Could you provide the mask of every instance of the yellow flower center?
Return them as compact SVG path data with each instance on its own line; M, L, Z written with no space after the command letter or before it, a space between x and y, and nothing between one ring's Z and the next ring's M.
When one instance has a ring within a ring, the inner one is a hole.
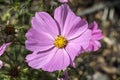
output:
M66 40L67 39L62 36L59 36L55 39L54 44L55 46L59 48L64 48L66 46L68 41Z

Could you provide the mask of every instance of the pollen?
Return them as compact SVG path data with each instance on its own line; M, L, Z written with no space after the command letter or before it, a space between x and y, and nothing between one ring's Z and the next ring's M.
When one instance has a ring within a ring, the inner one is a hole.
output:
M55 46L59 48L64 48L67 44L68 43L67 39L62 36L59 36L55 39L54 44Z

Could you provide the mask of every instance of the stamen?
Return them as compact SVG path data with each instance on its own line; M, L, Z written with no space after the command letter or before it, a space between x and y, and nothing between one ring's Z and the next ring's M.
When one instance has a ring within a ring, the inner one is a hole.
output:
M59 36L55 39L54 44L55 46L59 48L64 48L66 46L68 41L66 40L67 39L62 36Z

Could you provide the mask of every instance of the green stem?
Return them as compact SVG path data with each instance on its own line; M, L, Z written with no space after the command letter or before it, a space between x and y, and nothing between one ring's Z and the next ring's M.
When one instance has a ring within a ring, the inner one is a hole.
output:
M57 78L59 78L61 74L61 69L60 71L59 69Z

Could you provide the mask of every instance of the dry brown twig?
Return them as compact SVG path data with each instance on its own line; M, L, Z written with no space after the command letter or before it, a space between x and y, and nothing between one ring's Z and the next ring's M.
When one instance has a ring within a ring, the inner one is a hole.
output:
M120 4L120 1L118 0L114 0L116 1L113 1L109 2L111 1L107 2L96 4L93 6L84 10L85 11L79 11L77 14L80 16L82 16L94 13L95 12L96 12L105 8L113 7Z

